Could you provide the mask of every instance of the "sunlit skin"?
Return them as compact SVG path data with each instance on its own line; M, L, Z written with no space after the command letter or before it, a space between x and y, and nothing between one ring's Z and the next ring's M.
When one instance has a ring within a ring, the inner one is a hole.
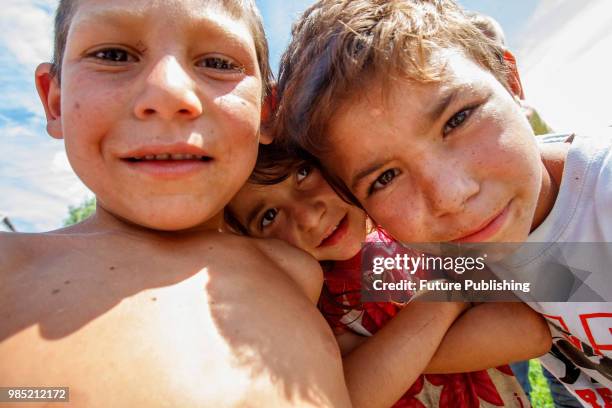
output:
M60 81L51 74L51 64L41 64L36 71L36 84L46 113L48 134L64 139L70 164L99 200L96 215L81 223L44 234L0 233L0 316L0 384L70 387L70 406L105 407L204 406L223 407L270 406L350 407L338 346L316 306L323 279L320 265L310 256L281 241L252 239L218 231L222 223L222 209L248 178L256 161L262 109L262 83L249 23L235 18L221 7L228 2L204 0L78 0L70 27Z
M76 173L97 196L99 211L111 213L116 217L146 227L165 230L196 228L216 228L220 222L219 212L240 187L252 169L256 155L262 95L262 86L253 39L246 23L231 17L225 10L195 0L163 2L127 1L80 1L72 21L62 66L61 97L57 80L48 76L49 64L42 65L37 72L38 83L49 120L48 130L55 137L64 139L69 160ZM166 153L198 156L191 160L133 160Z
M318 260L344 260L352 257L359 252L366 235L366 217L363 211L343 201L334 191L316 168L304 164L282 182L272 185L260 185L253 183L247 183L230 203L229 208L243 226L245 226L250 236L281 239L309 253Z
M521 91L517 73L513 71L508 75L513 88L509 91L489 72L461 53L448 50L432 55L443 63L442 81L427 84L398 78L386 89L383 97L379 88L372 84L365 97L355 98L345 103L331 121L326 141L331 147L321 159L324 165L343 180L373 219L397 239L404 242L475 241L518 242L525 240L528 234L550 209L555 197L531 129L516 100Z

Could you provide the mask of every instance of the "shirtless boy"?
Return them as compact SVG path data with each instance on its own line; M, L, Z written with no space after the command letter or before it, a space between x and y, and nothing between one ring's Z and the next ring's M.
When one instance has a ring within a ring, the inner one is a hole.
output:
M350 406L343 378L340 356L332 334L314 306L323 280L318 264L307 255L280 242L256 240L219 233L222 208L247 179L256 160L262 102L268 90L267 48L259 15L252 2L188 0L62 0L59 5L56 32L55 63L40 65L36 71L37 88L46 113L48 134L64 141L69 161L80 178L97 195L97 214L81 224L45 234L0 234L0 386L69 386L70 406L216 406ZM447 311L451 320L459 309Z

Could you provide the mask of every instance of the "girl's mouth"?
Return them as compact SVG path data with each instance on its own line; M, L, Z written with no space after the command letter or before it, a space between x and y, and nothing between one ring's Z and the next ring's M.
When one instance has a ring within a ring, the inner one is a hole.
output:
M330 246L334 245L341 241L344 237L348 231L348 214L345 214L338 224L332 228L329 232L327 232L320 244L316 247L318 248Z

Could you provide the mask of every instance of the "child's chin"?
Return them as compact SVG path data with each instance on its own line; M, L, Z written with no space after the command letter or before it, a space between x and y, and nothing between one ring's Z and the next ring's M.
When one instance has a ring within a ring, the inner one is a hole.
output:
M161 216L139 217L130 221L135 224L148 229L160 231L175 232L196 229L203 227L215 218L215 214L208 216L205 214L195 214L191 213L186 216L185 213L179 214L172 212L168 212Z

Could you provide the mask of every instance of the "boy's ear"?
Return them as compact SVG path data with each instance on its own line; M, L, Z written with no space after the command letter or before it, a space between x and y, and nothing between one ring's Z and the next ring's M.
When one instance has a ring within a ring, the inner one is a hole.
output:
M39 96L44 108L47 121L47 131L50 136L59 139L63 137L61 122L61 96L60 87L56 77L51 73L52 64L48 63L42 63L36 68L35 75L35 80L36 86Z
M274 113L277 107L278 102L277 95L277 89L276 84L272 84L271 90L265 99L262 105L261 116L261 123L260 144L268 144L272 143L273 139L270 131L271 127L271 122Z
M510 51L506 50L503 56L505 62L508 68L507 79L511 92L521 100L525 99L524 93L519 74L517 66L515 57Z

